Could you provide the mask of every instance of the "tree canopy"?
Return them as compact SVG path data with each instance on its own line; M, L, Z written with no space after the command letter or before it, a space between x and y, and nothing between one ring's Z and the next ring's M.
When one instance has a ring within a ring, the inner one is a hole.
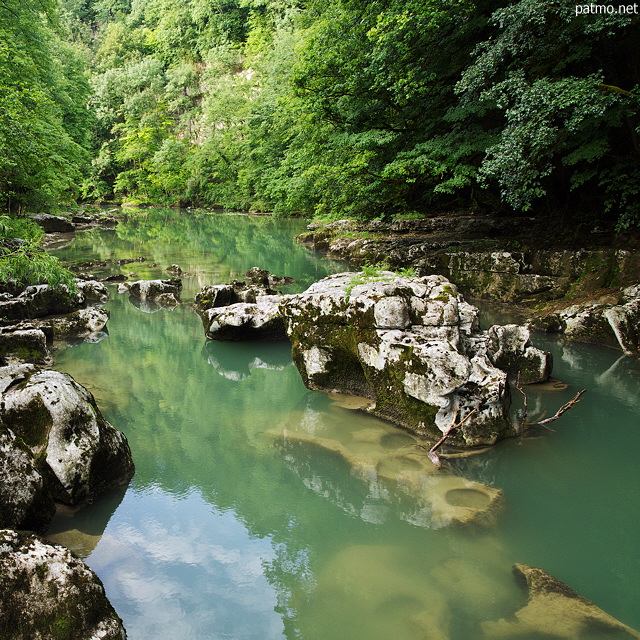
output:
M448 209L538 213L616 222L621 229L640 222L639 18L618 10L581 14L569 0L184 0L64 0L60 11L51 0L37 4L0 0L0 197L6 210L40 207L68 198L216 206L335 217L383 218Z

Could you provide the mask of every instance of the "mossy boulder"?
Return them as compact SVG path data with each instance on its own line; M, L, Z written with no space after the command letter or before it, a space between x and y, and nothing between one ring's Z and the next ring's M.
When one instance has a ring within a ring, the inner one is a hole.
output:
M44 531L52 520L55 510L54 501L39 470L33 452L9 429L0 425L0 528L17 528Z
M62 287L55 289L46 284L27 286L17 297L5 293L0 300L0 317L9 321L43 317L48 315L68 313L80 307L85 299L82 293L73 293Z
M75 231L75 224L67 218L50 214L41 213L29 216L29 218L35 222L47 233L63 233Z
M40 369L31 364L0 367L0 391L2 395L0 406L0 423L14 432L27 446L38 461L38 467L55 499L70 504L80 504L90 502L103 493L130 480L135 470L126 437L106 421L97 407L93 396L69 375L54 371Z
M307 387L317 390L363 396L374 400L369 411L420 435L436 439L454 422L474 411L473 417L451 434L451 441L464 447L491 444L515 432L509 416L510 397L506 373L493 365L487 353L487 336L479 331L477 309L463 300L455 286L441 275L410 279L384 270L369 277L349 272L330 276L314 284L304 293L285 297L281 306L293 348L293 358Z
M106 596L102 583L91 569L64 547L47 542L35 534L6 530L0 530L0 637L5 640L126 640L126 633L122 623Z
M38 328L33 327L25 328L13 326L0 328L0 364L6 364L16 362L26 362L38 364L44 364L48 362L49 358L49 352L47 346L47 340L44 332Z

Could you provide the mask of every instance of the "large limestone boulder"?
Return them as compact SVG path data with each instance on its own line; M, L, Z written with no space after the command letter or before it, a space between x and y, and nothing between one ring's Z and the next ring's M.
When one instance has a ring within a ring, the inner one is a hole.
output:
M261 296L253 303L238 303L223 307L214 307L203 312L201 316L205 330L206 337L210 339L230 341L256 340L271 341L280 341L288 339L284 322L279 306L283 296Z
M452 433L451 442L463 446L474 446L495 443L498 439L515 434L509 415L510 398L506 373L493 365L487 353L487 335L479 332L477 309L464 301L453 284L440 275L409 279L390 272L381 271L373 276L346 273L329 276L311 286L306 292L284 298L281 307L293 348L293 358L308 388L329 392L333 391L370 398L374 401L369 411L420 435L438 439L456 419L462 419L475 409L473 417Z
M126 437L103 418L92 395L69 375L54 371L40 369L33 365L15 365L0 368L0 423L14 432L27 446L39 462L39 468L54 498L69 504L79 504L93 501L97 496L130 480L135 470Z
M67 549L59 545L50 544L34 534L24 533L8 530L0 530L0 636L5 640L126 640L126 633L121 621L106 597L103 585L91 569Z
M44 531L52 520L55 510L53 499L38 468L32 452L15 435L10 429L0 426L0 528L17 528Z
M558 580L541 569L523 564L516 564L513 568L516 579L525 586L528 592L528 602L511 617L482 623L482 628L486 637L491 640L521 638L553 638L568 640L583 640L609 637L622 638L640 638L640 633L611 616Z
M132 297L144 301L155 301L165 303L172 301L175 303L180 300L180 293L182 289L182 282L180 278L171 278L166 280L141 280L130 283L127 288Z

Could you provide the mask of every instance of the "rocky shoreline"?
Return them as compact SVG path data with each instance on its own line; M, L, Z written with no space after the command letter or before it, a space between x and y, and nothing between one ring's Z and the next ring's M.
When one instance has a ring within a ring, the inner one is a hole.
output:
M131 480L135 469L126 437L104 419L91 393L68 375L47 368L52 362L51 352L65 340L99 340L110 315L100 305L108 300L109 292L103 284L94 280L77 279L74 292L65 286L56 288L43 284L20 288L14 283L4 283L0 292L0 529L0 635L8 640L47 640L59 638L126 640L126 630L107 598L102 583L89 567L65 548L51 543L30 531L44 533L48 528L58 505L83 506ZM77 225L116 224L115 220L94 216L73 220L43 214L31 217L50 234L73 232Z
M465 237L480 233L506 238L515 225L526 226L526 220L479 221L470 217L368 224L366 230L348 220L316 228L299 239L310 247L356 263L386 263L404 273L376 269L327 277L300 294L284 295L275 288L291 281L255 267L245 274L245 281L206 287L193 300L209 340L291 340L294 360L307 387L325 392L363 396L358 407L404 428L416 438L449 438L448 445L466 448L489 445L517 433L520 426L510 414L510 383L530 384L547 380L551 371L551 355L532 346L527 326L509 325L480 330L477 309L463 298L452 278L459 277L461 290L487 298L532 306L552 302L558 307L539 314L531 326L546 331L563 331L567 338L600 343L637 354L640 292L637 254L629 250L550 251L537 253L478 249L479 240ZM48 369L55 344L68 339L99 339L109 315L101 306L110 294L104 284L82 273L75 292L38 285L17 291L7 286L0 294L0 460L0 571L3 575L0 611L8 622L3 636L12 639L60 637L122 639L127 635L94 573L65 549L19 529L45 532L58 504L83 505L130 480L135 468L125 436L104 420L91 394L68 375ZM358 446L291 431L278 444L292 461L296 447L319 446L339 454L347 461L381 467L380 479L399 484L412 495L423 490L423 474L433 474L432 488L423 496L440 517L439 525L494 526L503 501L501 491L431 467L428 461L412 477L403 469L392 471L377 440L386 434L361 433ZM181 279L126 281L119 286L143 312L180 305ZM538 629L528 614L538 607L529 577L539 570L517 564L516 573L526 576L531 601L522 611L522 627ZM594 614L575 593L557 609L558 620L578 601L578 625ZM600 292L600 297L567 309L560 302L578 288L583 293ZM588 266L595 260L614 261L604 275ZM51 235L70 233L49 220ZM499 621L494 631L502 633L512 622ZM173 276L184 275L176 264L166 270ZM605 623L615 630L624 628L608 617ZM466 503L472 493L478 505L470 508ZM74 220L74 224L96 224L93 220Z
M584 241L589 248L537 247L534 240L527 241L527 226L534 222L525 218L500 218L465 216L450 216L389 222L342 220L326 224L310 223L307 233L300 234L297 239L303 245L337 259L346 260L355 265L384 264L393 269L411 269L419 276L437 274L447 277L467 296L517 305L527 310L532 327L551 333L559 333L569 340L608 346L630 354L638 354L640 338L637 328L640 323L640 251L630 243L623 247L616 247L607 235L609 246L599 244L597 231Z

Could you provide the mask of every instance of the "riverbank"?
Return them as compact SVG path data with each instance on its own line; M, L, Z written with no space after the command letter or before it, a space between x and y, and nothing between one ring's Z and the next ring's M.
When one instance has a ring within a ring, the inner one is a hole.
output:
M327 223L310 223L307 232L297 236L301 244L335 259L348 260L352 265L384 264L393 269L410 269L418 275L442 275L453 281L466 296L516 305L527 312L535 327L548 332L559 332L574 340L619 348L626 353L638 352L638 339L634 327L639 323L636 295L627 288L640 282L640 252L636 233L619 234L594 228L585 238L554 236L541 228L534 218L452 215L410 220L397 220L392 222L343 220ZM571 318L588 315L578 328Z

